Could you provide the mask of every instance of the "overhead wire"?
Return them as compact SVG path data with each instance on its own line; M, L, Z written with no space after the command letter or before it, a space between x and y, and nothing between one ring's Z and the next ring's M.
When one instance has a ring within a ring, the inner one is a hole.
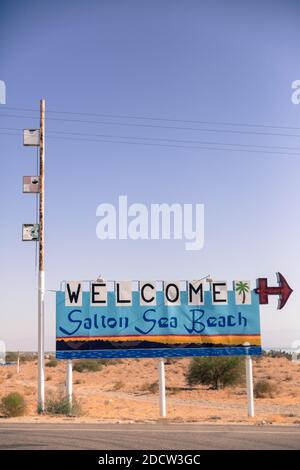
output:
M263 145L253 144L221 142L202 140L197 140L175 139L164 137L135 136L114 134L100 134L52 130L48 131L49 137L54 139L109 143L133 145L143 145L163 147L194 149L227 151L259 153L265 153L283 155L299 155L288 151L300 151L300 147ZM152 128L175 130L185 130L205 132L228 133L254 135L263 135L281 137L300 137L300 134L288 134L228 129L219 129L197 128L173 126L107 121L98 121L75 119L67 119L48 116L47 120L77 123L82 123L106 125L129 126ZM295 127L248 124L227 123L219 121L202 121L175 119L159 118L147 116L141 116L75 112L67 111L56 111L50 110L48 113L75 115L104 116L109 118L136 119L145 119L153 121L183 122L187 123L214 124L234 126L240 126L289 129L300 129ZM4 114L0 112L0 117L18 118L27 119L37 119L33 116L29 116L9 114ZM27 108L19 108L7 107L4 109L22 111L39 112L39 109ZM17 130L20 131L24 129L16 128L6 128L2 127L1 130L13 131ZM17 135L10 133L6 133L6 135Z
M228 152L242 152L251 153L268 154L279 155L296 156L300 156L300 153L283 152L278 152L267 150L256 150L246 149L230 148L199 146L186 146L182 145L162 144L158 144L146 142L134 142L114 140L102 139L83 139L74 137L72 138L56 136L48 136L49 139L68 140L74 141L93 142L119 144L148 146L173 148L183 149L208 150ZM19 134L1 133L0 134L5 134L9 136L17 135Z
M275 129L300 130L300 127L290 126L275 125L265 124L243 123L219 121L214 121L185 119L171 118L148 116L135 115L121 114L97 113L92 113L76 111L60 111L48 109L47 113L55 114L59 114L74 115L108 117L106 118L115 119L113 118L122 119L147 120L154 121L175 122L179 122L211 125L209 124L217 125L258 128L256 127ZM31 112L35 112L39 113L39 109L29 108L21 108L9 107L5 106L5 109L19 111Z
M291 155L298 155L300 154L285 151L288 150L300 152L300 147L278 146L273 146L249 144L244 144L223 142L194 140L174 139L150 137L144 137L120 135L108 134L101 134L85 133L62 131L55 131L48 131L48 138L66 140L73 140L91 142L98 142L124 144L148 145L152 146L197 149L204 149L232 151L243 151L255 153L265 153ZM20 134L1 132L3 130L16 131L14 130L23 131L21 128L8 128L0 127L0 133L8 135L18 135ZM243 147L238 149L226 148L206 147L207 145L231 147ZM128 142L128 140L139 140L139 142ZM100 139L90 139L89 137L100 137ZM273 150L286 150L283 152L278 152ZM123 140L112 140L110 139L125 139ZM50 135L52 134L59 134L58 136ZM67 135L72 137L60 137ZM183 144L193 144L191 145L181 145ZM168 144L162 143L164 142L168 142ZM82 137L87 137L89 138L80 138ZM148 142L141 142L145 140Z
M67 122L80 123L91 124L110 125L128 127L137 127L158 129L179 130L183 130L203 132L222 133L226 133L246 135L260 135L265 136L288 137L295 137L299 138L300 134L288 134L265 132L251 131L231 129L219 129L187 127L174 126L158 125L151 124L133 123L128 123L117 121L110 121L112 122L104 121L96 121L86 120L68 119L51 117L47 117L47 120L62 122ZM32 116L16 115L4 114L0 113L0 116L11 118L30 119L37 119Z

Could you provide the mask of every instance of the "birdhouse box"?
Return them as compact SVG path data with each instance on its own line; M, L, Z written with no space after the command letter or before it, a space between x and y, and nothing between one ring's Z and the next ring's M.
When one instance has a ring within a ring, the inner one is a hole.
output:
M24 176L23 179L23 193L39 193L39 177L37 176Z
M40 133L39 129L24 129L23 140L24 147L25 146L39 146L40 138Z
M23 224L22 236L22 240L25 241L39 241L39 224Z

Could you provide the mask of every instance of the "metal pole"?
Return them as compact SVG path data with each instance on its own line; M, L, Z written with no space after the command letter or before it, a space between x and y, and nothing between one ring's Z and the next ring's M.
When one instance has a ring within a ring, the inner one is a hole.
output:
M166 401L165 382L165 367L164 360L163 358L159 358L159 396L160 416L162 417L166 417Z
M44 309L45 287L44 255L44 169L45 147L45 100L40 100L40 142L39 146L40 154L40 162L39 181L40 188L39 195L39 267L38 290L38 412L40 413L44 411L44 337Z
M20 354L18 351L17 362L17 374L21 373L20 372Z
M252 363L252 359L251 357L248 353L246 356L246 376L247 390L248 410L248 416L250 417L254 417L254 405L253 384L253 380Z
M67 362L66 379L66 392L68 401L70 406L70 411L72 408L72 366L72 360L68 360Z

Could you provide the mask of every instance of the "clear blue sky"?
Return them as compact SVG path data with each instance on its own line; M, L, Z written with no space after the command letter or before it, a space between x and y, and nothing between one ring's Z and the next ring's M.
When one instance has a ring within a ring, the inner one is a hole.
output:
M46 242L46 289L57 289L62 279L91 279L101 273L108 279L194 279L210 273L216 279L252 279L265 275L275 284L275 271L281 271L295 291L284 310L276 312L276 299L260 310L264 345L287 346L300 337L299 307L300 173L300 149L295 156L261 152L234 151L221 145L222 150L196 149L54 139L50 131L101 134L235 144L272 146L271 152L279 152L278 147L300 147L300 107L291 103L291 82L300 78L299 46L300 42L300 3L296 1L134 1L0 0L0 80L6 80L8 104L0 106L1 209L1 308L0 339L5 340L9 349L35 349L37 319L34 244L21 242L21 224L34 221L35 205L34 195L22 195L22 175L35 175L36 149L23 147L21 132L3 130L38 127L37 113L7 109L37 108L41 97L47 99L48 117L111 122L105 125L47 119ZM129 202L158 203L205 203L205 246L200 252L186 252L181 241L99 241L96 237L96 206L102 202L116 203L119 194L128 194ZM207 121L214 124L196 124L56 114L52 111L143 116L171 119ZM47 295L46 324L46 349L54 349L55 327L54 295L50 291ZM116 122L202 128L198 130L112 125ZM244 124L297 127L293 129L240 126ZM231 126L214 122L235 123ZM244 134L225 130L249 132Z

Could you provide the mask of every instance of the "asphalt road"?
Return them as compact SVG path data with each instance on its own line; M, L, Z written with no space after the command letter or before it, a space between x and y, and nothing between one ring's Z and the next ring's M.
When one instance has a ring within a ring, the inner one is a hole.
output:
M23 449L80 449L109 450L197 450L234 449L300 449L300 426L261 426L174 424L53 424L10 424L0 423L0 449L12 450Z

